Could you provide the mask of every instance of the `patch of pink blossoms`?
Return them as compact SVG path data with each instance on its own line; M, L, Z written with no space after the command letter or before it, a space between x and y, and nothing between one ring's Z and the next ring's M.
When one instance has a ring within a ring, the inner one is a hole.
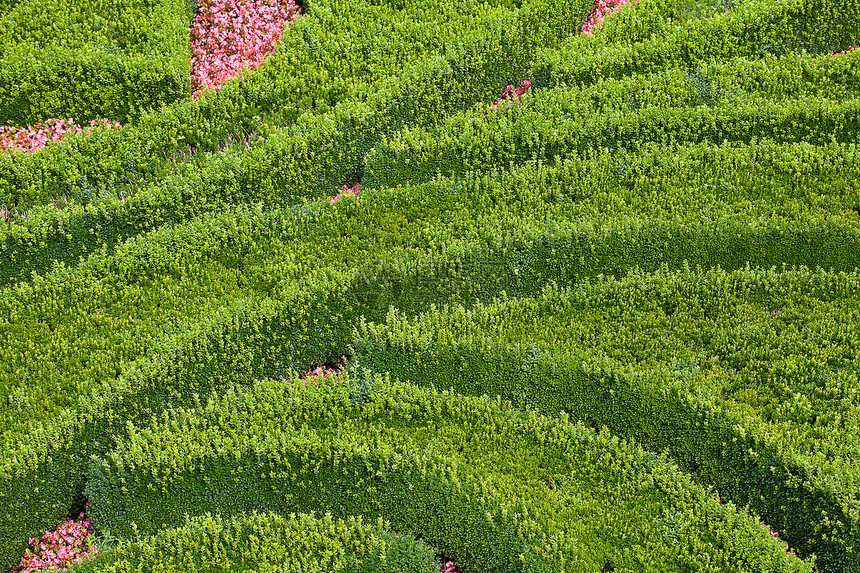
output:
M342 192L330 198L330 203L334 203L344 197L352 194L357 195L361 193L360 188L361 187L360 183L354 183L353 187L348 189L346 185L342 185Z
M792 557L796 557L795 553L789 549L789 545L781 540L779 538L779 534L771 529L766 524L761 524L762 529L765 529L771 536L779 541L784 544L784 549L787 555L791 555Z
M531 83L528 79L521 83L521 85L515 89L513 85L508 85L503 93L502 97L496 100L491 106L493 110L497 109L500 104L504 103L509 106L515 105L515 99L513 98L519 99L530 90Z
M327 378L330 374L335 376L339 372L325 366L319 366L314 369L304 374L303 378Z
M596 0L595 5L587 20L584 24L581 30L582 34L586 36L590 35L592 31L600 27L607 13L629 4L632 0Z
M97 547L91 544L89 537L92 530L92 521L84 521L84 513L81 513L78 521L69 521L61 526L54 532L45 532L41 539L31 538L28 542L34 546L34 553L27 552L19 565L22 569L21 573L34 573L39 570L53 568L64 571L72 565L97 554Z
M453 568L455 567L454 563L455 562L449 561L445 564L445 568L444 571L440 571L440 573L457 573L455 569Z
M196 97L208 87L216 91L229 79L237 75L243 70L256 68L275 50L275 46L281 39L285 24L296 18L301 13L298 5L292 0L201 0L198 14L191 28L191 77L193 96Z
M842 52L839 52L835 55L845 55L850 52L851 52L856 49L860 49L860 45L852 45L854 46L850 46L847 50Z
M70 119L50 119L32 126L22 127L16 127L0 126L0 152L15 149L31 154L41 149L48 143L61 140L65 136L71 133L80 133L84 132L88 134L95 128L105 127L106 128L121 127L120 123L105 119L92 120L85 130Z

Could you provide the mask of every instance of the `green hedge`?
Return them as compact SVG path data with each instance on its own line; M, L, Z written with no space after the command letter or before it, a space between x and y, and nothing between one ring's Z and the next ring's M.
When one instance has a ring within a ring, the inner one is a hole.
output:
M77 137L30 157L15 154L0 158L0 191L21 209L67 194L75 205L65 215L52 206L34 214L32 226L9 226L16 275L9 283L52 264L46 253L59 251L67 265L0 291L0 409L3 419L0 443L0 566L15 565L27 539L53 526L81 501L90 460L106 471L129 451L105 457L116 441L134 440L167 408L195 407L195 396L251 384L255 378L284 376L348 352L353 324L383 318L391 303L406 317L437 303L474 302L506 292L512 296L536 295L550 279L562 285L601 275L623 275L630 267L682 269L684 262L730 269L787 262L855 270L859 253L852 147L819 136L820 150L802 142L711 148L703 142L684 163L688 174L715 156L728 162L719 179L700 181L712 198L730 189L732 198L700 211L674 209L697 192L688 184L669 194L669 162L654 161L659 151L646 132L635 149L651 151L651 165L620 149L626 136L660 121L722 118L711 109L627 114L609 119L605 150L582 149L586 170L610 176L596 192L574 182L576 160L527 164L510 174L489 173L500 167L510 145L499 143L485 156L476 150L461 181L439 179L406 188L380 189L330 205L281 206L291 200L322 195L361 178L365 157L384 135L412 123L430 132L452 112L497 98L505 84L526 78L534 51L558 44L584 21L583 6L546 1L480 3L337 2L312 2L273 58L256 72L197 102L182 102L142 116L138 126ZM747 546L750 520L702 500L693 487L691 513L671 512L635 523L664 525L654 546L656 558L627 539L615 539L611 526L634 514L607 493L600 506L614 508L615 522L590 520L582 531L557 528L559 545L587 569L704 568L705 555L716 555L711 570L777 569L760 534ZM519 536L540 535L538 525L492 532L480 511L459 512L465 498L442 495L460 461L451 461L454 441L439 440L438 468L422 488L423 499L454 499L456 504L413 506L396 482L389 491L396 524L430 523L431 535L455 541L480 571L509 564ZM513 133L522 153L534 141L548 160L558 155L540 136L576 151L578 141L533 128L529 108L550 94L537 88L531 100L504 115L520 123L471 142L477 147ZM749 44L815 29L822 33L819 54L857 28L849 16L812 23L762 34L732 23ZM187 149L214 153L238 129L272 138L240 153L174 167L168 157ZM750 118L775 137L793 136L791 123L812 118L795 109L776 129L759 110L729 111L725 117L738 129ZM467 487L490 498L509 502L522 487L503 474L484 473ZM522 569L559 570L551 539L533 546ZM617 53L601 45L610 28L581 44L580 65L592 56L610 68ZM744 468L749 483L767 483L767 472L783 471L778 454L764 450L764 462ZM440 524L436 512L450 506L476 525L476 537L447 535L461 523ZM556 75L575 85L580 75L537 63L534 87L552 85ZM236 488L235 476L215 472L234 505L267 499ZM744 199L742 178L728 168L753 170L756 161L773 162L765 175L751 177L756 196ZM763 18L775 22L793 10L810 16L821 6L785 2ZM851 69L845 66L832 75L827 94L851 93ZM213 458L212 469L258 468L251 456ZM603 561L574 542L577 531L596 542L619 560ZM324 431L315 428L314 467L329 469ZM843 104L816 103L817 108L855 121L856 99ZM113 510L122 511L121 493L87 484ZM779 116L785 95L775 90L773 98L746 98L746 105L767 102ZM790 202L767 188L782 178L794 185ZM696 423L699 415L678 398L677 419ZM305 488L307 507L316 512L326 492ZM854 564L838 547L827 554L828 564ZM255 172L264 153L294 151L285 161L274 158ZM132 184L142 179L141 199L120 202ZM366 502L341 490L341 511ZM645 54L658 69L673 46ZM690 25L706 32L714 22L741 21L720 16ZM595 213L611 213L614 205L621 211L604 224L595 224ZM168 498L159 515L181 518ZM827 181L842 161L850 177ZM709 98L706 88L694 87L685 97ZM641 374L657 386L660 368ZM804 154L798 162L780 158L782 152ZM575 494L580 484L566 482L561 489ZM358 463L352 478L370 477ZM530 499L546 508L546 492ZM228 208L233 200L257 205ZM355 442L347 426L338 435ZM705 435L679 425L690 437ZM653 175L638 183L636 173ZM737 448L739 459L753 458Z
M340 137L318 149L317 165L308 180L327 189L359 179L362 158L381 135L409 122L426 123L480 101L497 98L507 83L524 76L531 64L534 50L542 43L556 42L575 31L574 5L556 0L530 0L516 9L473 1L439 5L435 0L409 3L420 18L409 20L392 7L343 0L309 1L308 14L296 20L276 51L261 67L208 96L186 101L143 116L138 125L87 137L72 137L62 145L49 146L32 156L19 155L0 156L0 201L20 211L61 197L87 203L85 188L105 188L110 195L137 191L130 181L157 180L169 170L169 158L186 148L211 153L235 132L263 132L270 126L293 126L304 113L310 115L302 125L311 148L319 144L311 134L320 130L311 118L329 114L342 103L341 114L334 116ZM344 26L355 32L346 40Z
M230 519L208 515L187 519L181 527L157 531L153 536L122 542L108 550L100 545L97 558L84 560L73 568L76 573L95 571L106 573L143 573L159 571L277 571L289 573L327 573L333 571L354 571L360 573L438 573L440 569L432 549L407 534L397 535L380 519L373 525L363 523L362 518L333 519L330 514L318 519L308 513L288 516L253 513Z
M537 196L538 203L572 201L572 216L581 217L590 212L636 215L644 210L653 215L728 208L738 212L750 212L750 201L760 202L762 214L775 212L798 217L802 211L851 214L851 209L860 207L850 191L860 182L854 148L830 144L814 147L805 143L712 144L706 141L697 144L662 146L647 141L635 151L620 149L587 150L556 165L519 166L513 174L497 174L503 185L512 185L534 197L531 187L555 191ZM167 223L177 223L205 212L261 201L269 205L296 202L307 197L325 196L330 181L311 182L320 152L333 140L343 141L344 135L333 122L320 118L311 122L305 134L291 135L288 130L271 130L263 140L245 149L242 144L211 159L182 165L158 185L148 185L127 199L104 198L85 205L50 206L33 212L28 221L0 227L0 252L9 263L0 267L0 285L7 285L48 271L57 262L73 267L81 256L106 248L111 253L123 240ZM415 143L408 133L383 141L368 154L363 188L432 178L444 165L429 159L440 150L437 141L428 134ZM792 200L784 201L778 190L787 185L792 187ZM459 172L463 166L444 168Z
M789 556L756 522L730 505L723 505L661 458L614 438L559 419L519 412L494 399L462 397L364 377L367 392L361 395L355 383L303 384L296 378L261 382L250 389L216 395L198 408L167 411L146 430L129 426L128 438L90 469L86 491L95 525L124 537L136 529L144 535L179 522L183 514L198 515L217 509L226 517L256 508L279 513L316 511L390 519L394 528L415 533L453 558L462 572L575 570L684 571L694 568L745 571L810 571L811 566Z
M722 496L750 506L804 555L814 554L825 571L855 570L860 529L855 511L856 483L856 435L848 429L860 412L850 399L857 386L856 313L860 291L858 274L813 272L803 268L780 272L748 269L727 273L722 271L631 274L624 278L582 282L568 290L547 287L537 299L502 299L488 307L436 309L410 320L404 313L390 313L383 324L362 322L357 328L351 367L389 371L414 382L472 394L500 394L522 408L535 408L550 415L562 410L594 426L606 425L614 434L634 439L650 450L666 451L701 482L715 486Z
M246 151L209 158L202 148L192 163L146 177L158 183L120 185L124 176L136 181L136 171L143 170L138 141L119 158L98 145L132 141L148 128L102 133L68 142L70 146L98 144L95 148L84 147L72 153L65 145L53 148L57 153L100 158L102 175L85 175L77 168L64 164L63 177L74 190L67 190L71 203L49 204L29 212L26 219L0 229L0 247L12 264L0 267L0 285L30 277L31 272L44 273L57 261L71 266L82 256L106 246L110 250L126 238L170 222L178 222L208 211L224 209L230 204L264 202L277 205L294 202L305 197L325 197L362 177L364 156L380 137L409 122L427 123L480 100L490 99L503 91L503 76L525 69L528 45L543 36L548 41L568 33L569 22L546 18L535 24L530 11L518 19L500 12L486 17L487 30L475 30L468 39L451 46L445 56L418 59L406 67L401 76L389 79L363 103L341 102L333 111L319 115L305 114L287 129L258 124L237 136L264 139ZM174 142L183 140L174 115L170 129L165 122L146 124ZM553 5L541 2L529 4L536 13L548 12ZM36 174L37 189L47 174ZM161 113L163 119L179 108L174 107ZM561 18L567 12L559 10L554 18ZM20 166L34 165L22 159ZM505 34L517 31L512 40Z
M438 174L443 176L458 175L468 171L486 171L535 159L548 161L583 153L592 148L628 149L637 150L651 142L664 144L745 143L773 140L783 143L806 142L820 147L832 142L847 145L857 143L854 135L860 128L860 99L833 101L810 95L785 99L739 94L714 106L694 105L702 99L701 93L713 94L712 88L695 87L696 80L680 70L673 70L657 78L638 77L585 88L560 88L535 92L519 101L512 109L488 111L484 117L473 111L452 116L435 128L405 128L385 140L366 157L366 184L379 186L425 180Z
M652 269L665 262L677 269L685 260L732 269L742 267L749 261L764 265L786 263L850 269L856 264L857 222L825 213L787 213L784 218L767 215L767 202L760 213L710 212L714 219L691 216L644 222L642 214L619 214L611 224L597 230L577 222L569 202L545 200L551 189L531 186L535 175L527 170L515 185L502 185L486 177L467 184L441 181L404 190L381 191L334 205L316 204L265 214L255 209L198 218L182 226L167 226L125 243L113 254L98 253L77 268L61 268L32 282L6 289L0 305L4 310L2 359L9 367L0 374L0 387L7 393L15 389L32 408L0 403L3 427L11 429L70 406L102 380L118 377L122 361L138 356L175 324L194 319L236 297L263 297L313 271L355 272L391 248L406 246L403 252L431 254L437 246L458 236L457 228L470 227L492 242L482 249L503 262L505 279L512 279L513 264L519 265L516 281L525 292L537 292L548 278L622 274L637 264ZM438 284L430 287L431 294L459 296L461 284L448 289ZM546 220L556 220L555 229L544 229ZM526 243L526 233L539 238L534 244ZM159 313L151 313L149 304L159 306ZM523 244L514 253L509 243Z
M845 50L852 45L860 34L860 3L854 0L835 3L822 0L760 0L744 2L724 15L681 23L660 22L679 8L655 9L656 0L636 0L627 7L611 15L601 31L586 37L572 37L559 46L546 46L537 53L532 73L537 88L564 85L585 85L607 78L617 79L641 73L650 73L677 67L692 71L702 63L739 57L755 58L770 54L778 56L805 52L811 55L826 55Z
M105 3L88 0L21 0L0 19L0 125L26 126L52 118L71 118L84 125L91 119L106 118L124 123L134 122L143 112L191 96L190 74L189 24L194 4L181 0L167 0Z
M586 276L625 273L629 268L666 262L676 269L684 263L740 268L750 262L767 266L787 260L827 262L839 269L855 268L860 239L857 228L831 221L800 223L731 218L707 222L621 220L605 228L561 218L547 228L548 211L521 211L523 196L486 179L468 187L461 183L438 181L414 187L379 190L330 205L321 204L288 210L244 209L200 218L181 227L169 227L129 241L113 255L97 254L77 268L54 272L39 280L3 290L0 335L5 370L1 371L4 420L0 460L0 502L10 527L0 530L3 563L13 566L25 548L25 540L56 524L74 505L90 455L100 457L125 430L126 420L142 424L167 406L190 401L194 393L248 381L254 376L277 376L335 358L348 350L352 327L361 318L381 321L391 303L407 313L425 311L431 303L487 300L505 290L513 296L538 292L549 279L565 285ZM480 269L483 261L497 263L487 274ZM157 313L140 301L158 301ZM471 239L461 239L462 229L469 229Z
M487 170L473 169L479 160L442 159L446 149L426 131L404 131L380 145L369 154L364 182L371 188L422 182L445 174L462 179L468 185L494 185L494 193L503 193L504 186L515 188L532 209L552 209L544 204L567 204L566 213L579 217L591 214L648 215L669 217L704 211L796 215L800 212L838 214L853 217L860 205L855 190L860 184L856 146L832 143L816 146L803 142L782 143L769 140L754 143L734 142L673 142L665 144L647 141L633 149L618 147L589 148L581 152L573 150L547 161L519 158L505 166L479 162ZM521 138L524 148L530 138L524 134Z

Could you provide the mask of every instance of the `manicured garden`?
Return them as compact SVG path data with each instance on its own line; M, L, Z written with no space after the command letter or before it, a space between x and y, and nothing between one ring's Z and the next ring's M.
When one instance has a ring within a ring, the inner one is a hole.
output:
M94 8L90 0L0 0L0 429L0 570L145 571L179 570L503 572L774 571L845 573L860 569L858 262L860 258L860 71L860 2L681 0L598 1L500 0L446 4L433 0L137 0Z

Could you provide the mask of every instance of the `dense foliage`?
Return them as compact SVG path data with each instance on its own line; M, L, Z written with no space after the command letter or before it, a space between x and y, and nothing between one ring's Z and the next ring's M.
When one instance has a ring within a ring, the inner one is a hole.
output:
M860 162L856 146L860 123L860 3L856 0L635 0L468 0L146 1L0 0L0 293L0 568L72 564L79 571L224 570L538 572L853 572L860 569L860 506L857 307L860 302ZM108 129L77 128L99 118Z

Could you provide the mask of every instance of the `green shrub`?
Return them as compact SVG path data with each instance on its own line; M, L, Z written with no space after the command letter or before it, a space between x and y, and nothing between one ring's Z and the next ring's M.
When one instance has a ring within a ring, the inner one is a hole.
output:
M450 176L472 171L482 172L532 160L550 161L603 149L640 151L651 142L670 147L676 143L687 146L709 142L715 145L728 142L735 145L774 141L785 144L803 142L819 147L834 143L846 146L854 143L853 133L858 129L858 99L834 100L822 99L819 93L805 93L798 82L798 98L782 99L766 92L760 95L753 89L757 79L746 85L739 80L713 89L681 70L675 69L658 76L638 76L622 80L611 80L583 88L560 88L538 91L520 101L511 109L479 115L476 110L451 116L442 124L433 128L415 127L406 128L383 140L366 158L365 185L378 186L423 181L438 175ZM720 102L712 101L723 89L736 94L730 99L719 95ZM834 96L846 87L833 87ZM754 91L747 94L738 92L743 87Z
M398 535L390 531L380 519L373 525L363 523L361 518L333 519L330 513L320 519L308 514L293 514L287 516L254 513L231 519L208 515L187 519L181 527L157 531L153 536L121 542L109 550L101 547L97 558L85 561L73 568L75 572L97 571L106 573L171 571L278 571L292 573L324 573L343 570L364 573L402 572L438 573L439 565L435 562L433 550L406 534Z
M291 209L246 209L205 216L181 226L167 227L127 242L112 255L97 254L75 269L60 269L32 282L4 290L0 352L7 369L0 372L0 388L11 399L3 405L2 486L3 511L13 526L2 531L6 563L18 559L26 539L46 529L66 514L83 486L83 473L91 456L102 457L116 437L124 435L127 420L142 425L171 404L192 404L194 394L235 384L249 384L254 376L277 376L345 354L353 327L360 319L383 320L390 304L409 314L427 310L429 305L491 299L505 290L511 297L537 293L549 279L566 285L588 276L622 273L637 265L667 262L677 269L683 262L737 268L749 262L766 265L793 258L832 261L841 268L856 266L858 231L843 223L807 221L804 225L730 217L712 222L622 220L601 229L588 222L558 221L548 230L546 212L521 210L523 196L482 179L473 184L438 181L414 187L379 190L330 205L321 204ZM486 274L470 264L484 261L499 263ZM364 285L379 286L370 301L361 295ZM460 229L470 229L477 239L456 240Z
M0 19L0 125L27 126L53 118L73 118L79 125L101 117L126 123L135 122L140 114L190 96L189 14L185 0L173 0L122 2L94 2L90 0L21 0Z
M742 3L724 15L675 25L661 25L654 20L669 15L678 8L667 7L660 11L654 11L652 2L633 2L617 18L611 17L602 32L585 37L580 36L570 37L561 47L545 46L536 56L532 73L535 78L534 88L564 85L584 85L610 78L618 79L627 76L678 67L692 71L702 63L738 57L761 57L768 53L778 56L805 52L811 55L825 55L844 50L853 44L860 33L860 4L854 0L836 3L819 0L756 0Z
M620 280L585 281L568 290L548 286L538 298L502 299L489 306L432 310L413 319L395 311L387 316L384 324L360 323L350 368L392 372L415 383L473 394L503 395L520 408L535 408L545 413L567 412L574 418L636 441L652 451L667 451L682 467L738 504L748 504L804 555L816 554L818 564L830 572L857 567L853 550L860 536L860 525L852 508L857 492L838 484L853 484L857 446L844 424L860 415L850 399L857 385L857 354L853 351L860 280L858 273L830 273L802 268L780 272L758 269L667 272L665 268L654 274L632 273Z
M454 558L461 572L496 571L598 570L610 566L622 571L683 571L695 566L740 570L810 571L810 566L790 556L748 516L718 502L663 459L603 433L598 434L566 420L511 410L509 404L487 398L476 399L397 384L375 377L369 402L357 409L349 399L349 383L304 385L296 378L278 381L264 380L247 390L216 395L198 408L167 412L148 429L129 428L128 439L91 468L86 490L95 524L123 537L136 527L144 534L217 507L225 516L256 508L277 512L331 511L335 516L360 514L370 521L385 516L397 530L411 531Z

